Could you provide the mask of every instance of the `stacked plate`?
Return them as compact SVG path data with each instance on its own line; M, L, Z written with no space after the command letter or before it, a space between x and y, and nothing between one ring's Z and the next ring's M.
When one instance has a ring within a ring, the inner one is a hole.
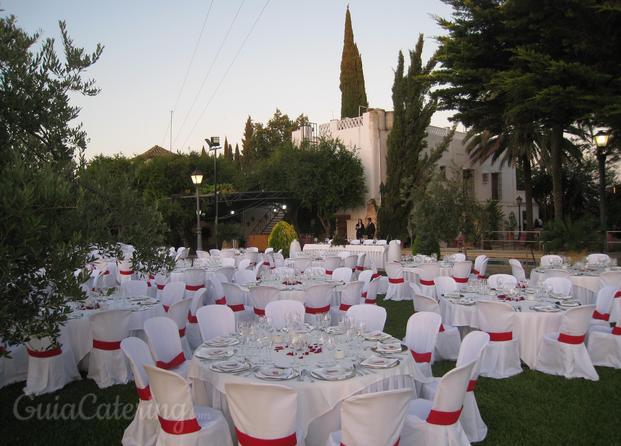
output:
M395 367L400 363L399 359L380 356L375 356L375 355L366 359L360 363L360 365L368 368L381 369L386 369L390 368Z
M221 347L199 347L194 353L195 356L202 359L214 360L219 359L224 359L232 357L235 353L235 350L231 348Z
M244 371L250 369L250 364L246 361L238 359L231 359L222 361L212 364L210 367L211 370L222 373L234 373Z
M461 305L465 305L468 306L473 305L475 304L475 300L471 298L463 297L458 300L457 303Z
M392 336L388 334L378 330L370 332L364 334L364 338L369 341L382 341L387 339L392 338Z
M553 305L549 304L539 304L537 305L531 306L530 309L539 312L548 312L550 313L562 311L559 308Z
M559 301L558 305L562 307L568 308L577 307L581 305L581 303L577 301L573 300L566 300L562 301Z
M265 380L274 380L278 381L287 380L297 377L298 373L294 369L287 367L270 366L266 366L258 369L255 375L257 378Z
M310 371L311 376L318 379L328 381L337 381L349 379L355 376L355 369L348 367L335 366L333 367L323 367L314 369Z
M207 341L203 344L209 347L228 347L239 344L239 339L235 337L231 336L220 336Z
M389 354L400 353L408 349L403 345L399 342L387 343L382 343L378 342L376 346L372 347L372 350L378 353L383 354Z

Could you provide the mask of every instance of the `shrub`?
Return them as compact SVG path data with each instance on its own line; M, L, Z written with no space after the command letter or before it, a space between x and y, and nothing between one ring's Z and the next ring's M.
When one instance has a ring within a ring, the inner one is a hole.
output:
M598 245L601 241L596 229L598 225L593 219L584 218L576 221L568 219L560 221L551 221L545 224L544 229L541 235L545 252L578 251L597 249Z
M273 228L268 238L268 246L273 248L276 251L282 249L283 256L288 257L290 245L292 241L298 239L298 235L292 225L284 221L279 221Z

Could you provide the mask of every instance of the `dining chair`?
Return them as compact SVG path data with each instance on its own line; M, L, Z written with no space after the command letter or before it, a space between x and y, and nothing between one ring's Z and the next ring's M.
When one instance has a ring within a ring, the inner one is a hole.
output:
M434 351L434 358L440 360L456 360L460 351L461 337L457 328L443 323L441 323L439 329L438 335ZM437 301L430 297L414 293L413 296L414 312L431 312L441 315L440 307Z
M388 288L384 299L397 301L406 300L411 300L410 286L406 286L402 265L398 262L386 262L385 268L388 278Z
M175 322L168 317L158 316L145 321L144 326L144 330L147 336L148 344L152 354L156 362L156 366L163 369L174 371L186 377L189 364L189 360L184 353L178 328Z
M335 268L330 278L334 281L348 282L352 280L351 279L353 272L351 268L344 266L340 266L342 267Z
M177 302L181 301L185 295L185 282L169 282L164 285L162 292L161 299L161 303L163 307L166 312L169 310L170 306Z
M437 342L437 338L441 324L441 319L440 315L432 312L417 312L410 316L407 322L404 343L409 349L417 369L426 377L432 377L431 364L433 360L433 352Z
M220 336L226 336L232 333L235 333L236 325L234 312L227 305L205 305L197 310L196 315L202 340L204 342Z
M280 293L280 289L274 287L268 286L255 286L250 288L249 295L250 302L253 308L255 315L259 317L265 316L265 308L268 303L278 300Z
M486 279L486 274L487 266L489 259L486 255L480 255L475 258L474 265L472 270L472 274L474 274L477 278L482 279Z
M176 324L182 347L182 349L186 358L191 358L193 350L190 346L186 335L187 321L188 314L190 313L190 308L192 303L192 299L184 299L172 305L166 315L169 318Z
M55 344L50 337L33 337L26 343L26 347L28 355L28 367L26 383L24 390L25 395L37 395L53 392L62 388L67 384L72 381L81 379L70 343L65 341L65 336L61 335Z
M204 305L204 301L207 294L207 288L203 288L195 293L191 300L191 304L187 314L186 335L187 340L192 351L198 347L202 342L196 314L197 314L198 309Z
M266 317L271 321L272 327L276 330L280 330L286 326L287 316L292 314L300 321L304 319L305 311L304 304L298 301L292 300L284 299L270 302L266 305L265 310Z
M346 311L346 316L352 318L358 322L364 322L367 332L378 331L383 331L385 325L387 314L385 308L377 305L367 304L359 304L351 307Z

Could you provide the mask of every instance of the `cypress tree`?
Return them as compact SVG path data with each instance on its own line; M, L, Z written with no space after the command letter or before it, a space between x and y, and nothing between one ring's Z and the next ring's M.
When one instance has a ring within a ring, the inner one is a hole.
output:
M252 148L254 132L254 128L252 120L249 115L245 124L244 133L242 140L242 163L245 167L250 163L253 158Z
M347 7L345 22L344 41L341 64L340 80L341 100L341 118L352 117L359 116L359 106L368 107L361 57L354 39L349 8Z
M234 160L238 166L239 167L240 158L241 158L239 147L240 146L236 143L234 155Z

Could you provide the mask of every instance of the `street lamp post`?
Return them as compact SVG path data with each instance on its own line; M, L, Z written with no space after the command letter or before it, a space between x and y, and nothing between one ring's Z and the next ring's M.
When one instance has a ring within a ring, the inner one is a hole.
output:
M201 172L196 169L191 175L191 179L194 185L196 190L196 206L197 228L196 227L197 235L197 243L196 250L202 250L202 232L200 218L200 212L199 186L202 182L203 176Z
M517 199L516 197L516 202L518 206L518 231L521 232L522 230L522 217L521 206L523 201L522 197L518 195Z
M214 197L215 207L214 230L214 234L215 248L218 249L218 203L217 180L217 150L221 148L219 142L219 137L212 137L209 139L205 139L210 151L213 151L214 167Z
M597 148L596 151L596 157L598 162L599 180L599 193L600 223L601 229L604 233L604 248L607 252L607 236L606 232L607 226L606 188L605 179L606 157L607 155L606 150L609 140L609 134L601 129L594 137Z

